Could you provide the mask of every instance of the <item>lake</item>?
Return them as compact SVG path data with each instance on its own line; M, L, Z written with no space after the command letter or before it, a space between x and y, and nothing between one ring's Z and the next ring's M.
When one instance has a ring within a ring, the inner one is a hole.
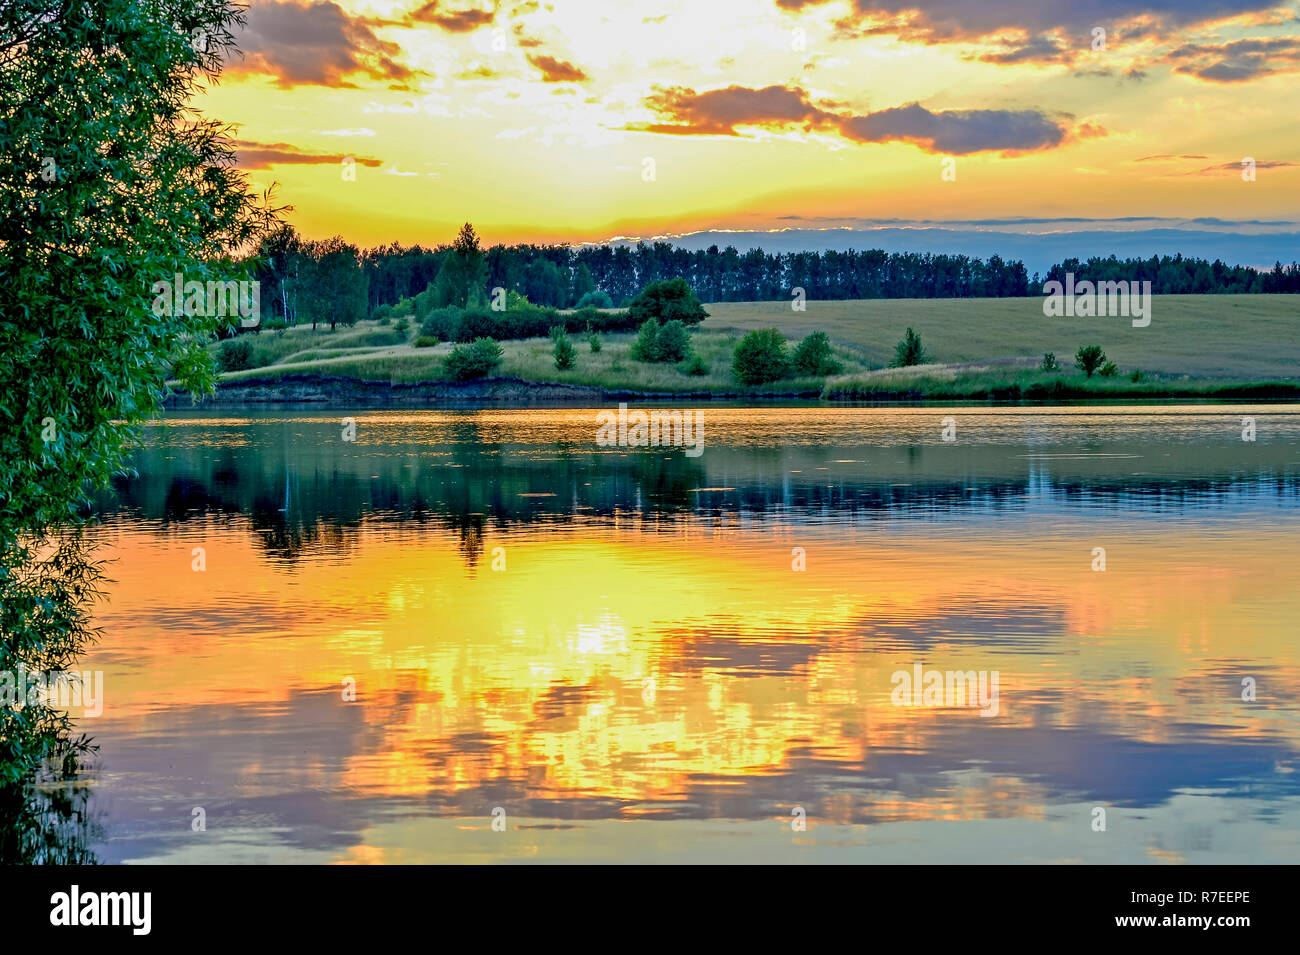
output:
M598 446L597 410L180 411L147 428L133 476L100 497L97 537L113 580L96 615L104 636L79 665L104 674L103 714L79 723L101 746L84 786L91 848L99 862L243 863L573 861L1268 863L1300 858L1300 652L1300 408L1278 405L1010 407L702 407L703 450ZM971 674L970 694L952 694L952 674Z

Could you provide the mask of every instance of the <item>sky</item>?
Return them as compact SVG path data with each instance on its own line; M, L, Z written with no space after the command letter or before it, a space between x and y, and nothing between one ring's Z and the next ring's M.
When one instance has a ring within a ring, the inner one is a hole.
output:
M240 163L260 189L273 183L293 225L313 239L338 234L357 244L449 242L462 221L472 221L485 243L647 238L707 231L765 231L923 222L1048 232L1143 220L1177 226L1197 217L1243 233L1295 228L1300 218L1300 121L1295 104L1300 61L1300 4L1238 0L738 0L626 2L465 0L427 2L251 0L246 27L219 83L196 98L196 107L235 126Z

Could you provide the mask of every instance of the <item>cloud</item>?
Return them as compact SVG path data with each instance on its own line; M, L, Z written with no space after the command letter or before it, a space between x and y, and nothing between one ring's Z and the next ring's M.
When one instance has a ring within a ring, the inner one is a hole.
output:
M1210 166L1185 174L1204 176L1225 172L1240 173L1244 167L1242 161L1227 162ZM1300 163L1277 160L1255 161L1252 167L1257 170L1293 167L1300 166Z
M549 55L537 54L527 56L528 62L541 71L543 82L551 83L568 82L582 82L588 79L587 74L577 66Z
M960 155L989 151L1011 154L1056 147L1066 139L1067 129L1042 113L1035 111L981 110L961 110L934 112L914 103L909 105L885 110L863 116L849 117L840 120L839 129L845 137L858 142L906 141L930 152Z
M1266 15L1279 6L1278 0L1090 0L1084 4L1073 0L1042 0L1038 2L981 2L977 0L852 0L851 12L838 23L842 32L858 35L895 34L903 39L929 43L951 42L990 37L1013 30L1037 34L1060 31L1087 38L1092 27L1102 25L1112 32L1124 24L1135 24L1151 30L1153 21L1166 28L1210 22L1249 14ZM777 0L777 7L793 11L829 0Z
M1036 110L968 110L932 111L916 103L862 115L840 112L813 103L806 92L798 88L776 85L758 89L735 86L702 92L680 87L657 90L646 103L667 122L632 125L627 128L659 134L738 136L738 127L828 129L856 143L907 142L929 152L959 155L990 151L1009 155L1059 146L1070 138L1084 138L1106 134L1102 128L1086 123L1074 130Z
M265 73L274 76L280 86L317 85L336 87L354 87L342 77L362 72L369 78L403 83L416 75L394 59L400 52L400 46L382 40L361 20L352 18L336 4L327 0L260 0L249 7L246 30L237 38L245 60L228 63L227 70L237 73Z
M351 158L360 165L373 168L382 165L382 160L336 154L310 153L288 143L265 144L252 141L237 141L237 165L244 170L268 169L275 165L337 165L347 158Z
M471 32L494 21L495 11L471 8L449 11L440 10L438 0L432 0L410 14L412 20L437 26L449 32L458 33Z
M1141 43L1167 47L1183 43L1188 29L1224 24L1238 28L1288 26L1300 19L1277 0L1058 0L1035 2L996 2L980 0L849 0L848 12L834 21L840 38L887 36L906 42L929 44L979 44L963 58L1000 65L1067 65L1079 67L1098 54L1091 49L1092 29L1105 28L1112 52ZM1215 44L1192 43L1163 54L1158 61L1171 65L1176 72L1217 84L1240 83L1279 73L1300 72L1300 39L1260 37ZM833 0L775 0L777 7L794 14L808 7L830 4ZM1132 63L1124 76L1131 80L1142 80L1147 73Z
M832 117L810 103L806 93L800 89L775 85L760 89L735 86L698 93L688 88L680 87L657 90L647 104L659 114L672 119L672 123L647 125L638 128L651 132L686 135L737 135L736 126L772 127L826 122Z
M1029 63L1040 64L1069 63L1076 57L1079 51L1066 46L1059 38L1049 35L1041 35L1019 43L1003 41L1003 49L998 52L992 52L979 55L978 59L983 62L1002 64L1020 64Z
M1173 66L1174 72L1194 76L1205 81L1224 84L1243 82L1274 74L1300 72L1300 37L1276 37L1243 39L1219 44L1185 44L1169 51L1162 61Z

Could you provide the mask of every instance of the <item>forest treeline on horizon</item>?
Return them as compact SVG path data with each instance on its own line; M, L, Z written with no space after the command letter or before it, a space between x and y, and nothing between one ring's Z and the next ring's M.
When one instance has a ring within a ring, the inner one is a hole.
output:
M486 296L494 287L516 292L535 305L569 309L581 303L623 307L652 281L683 277L703 302L789 300L797 288L809 299L1024 297L1042 294L1042 284L1073 274L1076 281L1150 281L1156 294L1300 293L1300 264L1283 265L1279 260L1271 271L1178 255L1123 259L1114 257L1064 260L1041 275L1030 276L1022 262L993 256L985 259L962 255L863 250L777 253L714 246L694 252L663 241L620 246L496 245L481 249L471 227L468 236L473 249L460 248L478 260L474 278ZM292 325L297 308L289 302L289 287L318 300L318 311L343 312L337 319L351 322L435 287L443 270L456 268L457 250L466 235L464 228L456 244L434 247L391 245L362 249L339 238L308 240L287 225L261 242L254 275L262 284L262 307Z

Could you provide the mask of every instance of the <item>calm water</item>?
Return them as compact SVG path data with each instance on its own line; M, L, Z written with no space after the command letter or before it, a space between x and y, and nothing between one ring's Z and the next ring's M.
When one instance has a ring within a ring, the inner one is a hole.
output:
M342 441L341 411L177 413L150 429L133 478L104 498L100 537L115 581L97 617L105 637L81 665L105 672L104 714L81 724L102 745L89 786L94 854L104 862L382 862L560 860L936 862L1294 862L1300 859L1300 653L1300 408L1194 407L951 409L703 408L705 450L597 448L594 410L357 412L355 442ZM997 716L963 705L895 706L893 673L923 670L998 672ZM1255 417L1257 440L1242 441L1242 416ZM943 417L954 418L955 441L942 441ZM1243 701L1244 678L1255 679L1256 701Z

